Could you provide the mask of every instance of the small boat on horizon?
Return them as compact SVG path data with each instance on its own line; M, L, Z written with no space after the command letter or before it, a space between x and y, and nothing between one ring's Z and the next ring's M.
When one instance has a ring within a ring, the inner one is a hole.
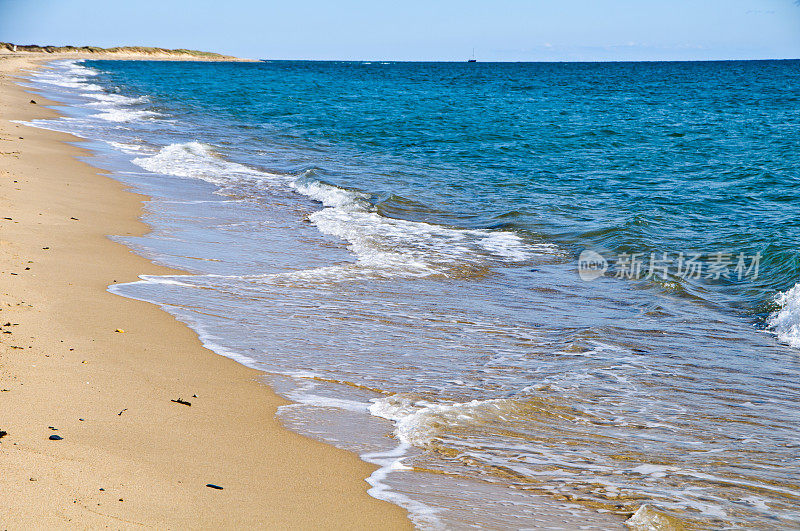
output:
M469 63L472 63L477 62L477 61L475 57L475 51L473 47L472 57L466 61Z

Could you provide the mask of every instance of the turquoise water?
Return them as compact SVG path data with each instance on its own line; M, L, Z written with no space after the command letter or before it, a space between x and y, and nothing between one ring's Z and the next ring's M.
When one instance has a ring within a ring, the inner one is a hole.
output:
M241 64L88 61L63 63L32 78L33 85L64 103L65 119L37 122L39 126L73 132L91 140L99 164L153 198L146 206L151 235L120 240L146 256L193 273L113 287L114 293L155 302L197 330L208 347L267 373L269 384L296 403L279 413L290 428L347 448L384 467L370 479L373 494L408 507L421 527L554 527L543 515L561 515L565 528L619 525L635 511L639 520L663 518L701 528L780 528L800 526L800 416L797 412L800 334L800 206L797 189L800 172L800 61L677 63L558 64L278 62ZM580 267L588 251L605 266L603 274Z

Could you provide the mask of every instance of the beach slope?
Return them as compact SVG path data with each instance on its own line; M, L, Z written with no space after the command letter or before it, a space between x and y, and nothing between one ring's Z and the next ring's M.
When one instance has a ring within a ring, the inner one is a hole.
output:
M135 281L139 275L169 273L109 239L106 235L139 235L149 230L139 219L144 197L125 191L125 187L75 157L89 157L70 135L35 129L11 121L53 116L47 101L20 88L13 77L20 68L32 68L32 58L7 55L0 59L0 330L0 430L8 433L0 438L0 528L118 527L199 528L410 528L404 509L369 497L364 479L375 469L355 456L288 431L275 418L276 408L285 403L258 380L259 373L204 349L193 332L157 307L107 293L110 283Z

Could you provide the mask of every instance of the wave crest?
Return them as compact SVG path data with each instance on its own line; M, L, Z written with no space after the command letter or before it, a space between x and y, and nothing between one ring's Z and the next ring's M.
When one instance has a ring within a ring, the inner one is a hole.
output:
M439 404L420 399L414 395L404 394L397 394L385 398L375 399L369 408L370 414L396 422L395 435L402 442L422 448L430 446L442 433L443 428L471 427L501 418L515 410L515 402L509 399L499 399L477 400L461 403Z
M523 262L538 254L555 254L555 248L546 244L531 244L513 232L451 228L423 222L386 217L379 214L368 193L332 185L315 177L314 172L305 172L299 176L273 174L226 160L215 153L212 147L198 142L166 145L154 156L135 158L133 162L146 170L180 177L200 179L220 186L222 192L234 190L238 193L246 193L267 182L287 186L303 196L321 203L323 208L309 215L308 219L323 233L344 240L357 259L354 264L291 273L292 276L314 277L319 275L321 281L398 277L419 277L438 275L461 278L486 275L491 262Z
M768 319L767 329L773 331L777 336L779 340L796 348L800 348L800 282L788 291L778 293L775 298L775 302L780 306L780 309L772 313Z

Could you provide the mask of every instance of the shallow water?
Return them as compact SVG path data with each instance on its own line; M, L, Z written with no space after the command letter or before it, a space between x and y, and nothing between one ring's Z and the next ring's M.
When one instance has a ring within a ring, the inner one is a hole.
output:
M800 526L800 417L795 404L800 395L800 307L798 245L800 240L798 62L569 64L307 63L221 64L93 61L64 63L30 77L32 85L65 104L65 118L35 124L88 137L98 163L151 197L144 216L154 232L140 238L116 238L153 260L192 272L111 287L118 294L154 302L194 328L209 348L266 372L270 385L294 402L279 412L288 427L359 453L383 467L370 478L373 495L407 506L420 527L525 527L610 528L638 511L635 521L706 528L782 528ZM579 255L586 250L599 253L608 269L595 279L578 273Z

